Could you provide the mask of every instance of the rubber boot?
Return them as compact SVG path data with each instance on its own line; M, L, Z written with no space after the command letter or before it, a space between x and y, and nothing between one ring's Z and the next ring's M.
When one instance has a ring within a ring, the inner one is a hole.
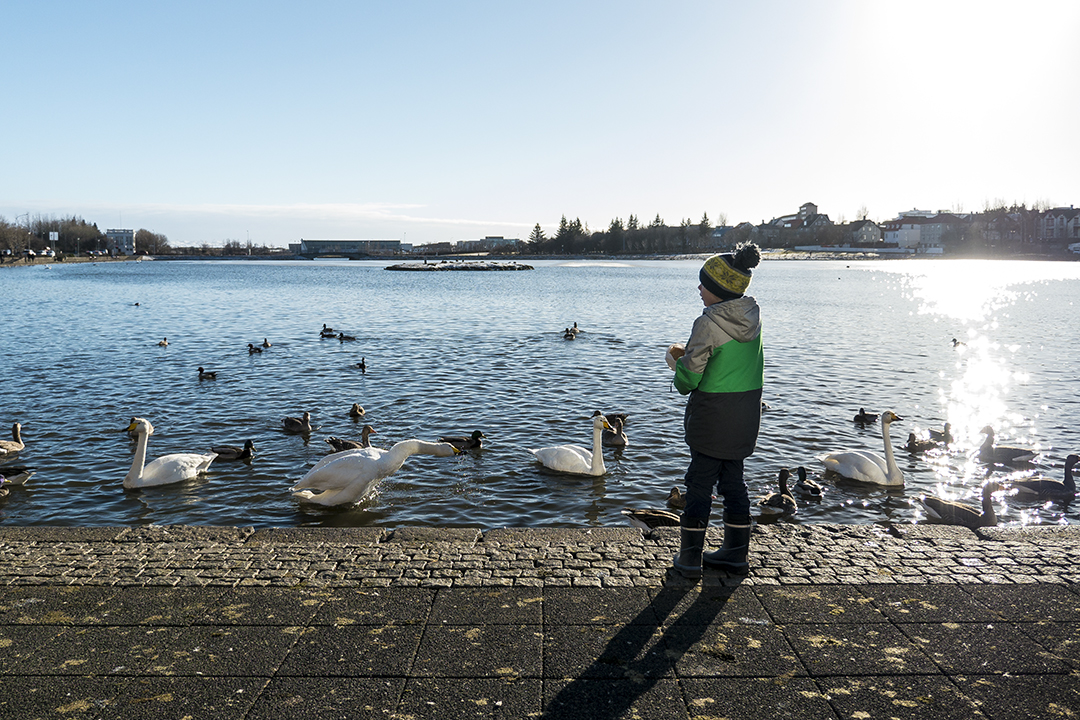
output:
M743 574L748 572L749 566L747 558L752 524L750 516L731 516L725 513L724 518L724 533L723 544L721 548L713 552L703 554L702 561L707 567Z
M700 519L692 519L682 515L680 519L680 552L673 560L673 570L687 579L699 579L702 574L702 561L708 518Z

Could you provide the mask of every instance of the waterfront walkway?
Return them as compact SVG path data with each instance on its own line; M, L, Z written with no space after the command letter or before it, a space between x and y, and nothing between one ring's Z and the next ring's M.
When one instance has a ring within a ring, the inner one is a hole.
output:
M0 528L0 717L9 718L612 718L1080 718L1080 528L986 529L910 526L891 531L876 526L770 525L754 528L751 575L742 578L707 572L700 583L670 580L665 573L677 545L677 529L454 529L26 528Z

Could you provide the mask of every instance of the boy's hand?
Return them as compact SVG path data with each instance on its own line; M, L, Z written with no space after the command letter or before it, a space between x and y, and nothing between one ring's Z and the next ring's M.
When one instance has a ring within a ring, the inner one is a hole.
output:
M685 354L685 346L680 343L675 343L670 345L665 356L665 360L671 370L676 370L676 361Z

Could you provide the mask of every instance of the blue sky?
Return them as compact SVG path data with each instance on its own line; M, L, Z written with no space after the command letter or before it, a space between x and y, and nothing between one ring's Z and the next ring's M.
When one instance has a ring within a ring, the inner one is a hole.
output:
M536 222L550 232L564 214L602 230L615 217L661 218L673 225L685 218L761 222L813 201L834 219L853 220L862 206L881 221L909 208L979 210L993 200L1079 204L1080 3L1064 0L1017 3L824 0L820 2L228 2L18 2L4 6L0 72L6 103L0 118L0 216L77 214L103 227L148 228L181 245L239 240L279 246L305 238L397 238L414 244L498 235L525 238Z

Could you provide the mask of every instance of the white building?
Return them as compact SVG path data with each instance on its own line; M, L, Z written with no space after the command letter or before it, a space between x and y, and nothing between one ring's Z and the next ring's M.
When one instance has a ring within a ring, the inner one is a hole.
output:
M106 235L106 247L111 254L131 255L135 253L135 231L130 229L107 229L105 233Z

